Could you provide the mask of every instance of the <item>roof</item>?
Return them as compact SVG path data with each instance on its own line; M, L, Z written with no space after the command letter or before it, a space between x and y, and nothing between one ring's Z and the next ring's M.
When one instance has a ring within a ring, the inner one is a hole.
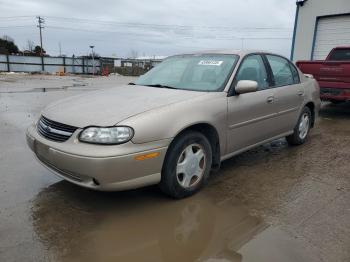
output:
M245 50L227 49L221 49L217 50L205 50L196 52L180 54L178 55L186 55L186 54L190 55L197 54L197 55L204 54L229 54L242 56L242 57L248 54L255 53L267 53L271 54L272 52L261 50Z

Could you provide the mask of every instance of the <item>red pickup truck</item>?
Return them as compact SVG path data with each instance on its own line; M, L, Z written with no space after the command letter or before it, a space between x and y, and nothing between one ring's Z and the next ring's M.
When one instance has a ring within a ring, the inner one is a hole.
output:
M335 103L346 101L350 101L350 47L337 47L332 50L324 61L323 60L311 61L299 61L295 63L301 71L305 74L311 74L318 82L320 86L320 96L322 100L326 100Z

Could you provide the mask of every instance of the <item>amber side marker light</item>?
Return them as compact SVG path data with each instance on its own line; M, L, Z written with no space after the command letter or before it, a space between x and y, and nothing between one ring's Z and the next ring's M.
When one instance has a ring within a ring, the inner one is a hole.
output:
M153 152L155 153L150 153L142 155L137 156L133 159L138 160L144 160L154 158L159 156L161 154L158 152Z

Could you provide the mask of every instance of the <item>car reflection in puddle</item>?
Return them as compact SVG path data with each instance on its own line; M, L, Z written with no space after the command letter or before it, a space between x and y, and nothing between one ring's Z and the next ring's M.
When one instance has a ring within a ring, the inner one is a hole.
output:
M173 200L165 197L154 187L133 191L117 193L103 193L86 190L64 182L59 182L42 191L34 201L32 210L33 224L37 236L55 260L64 261L211 261L244 261L239 251L242 247L259 233L266 229L267 225L260 219L249 215L246 209L232 197L228 199L213 190L209 187L193 197L181 200Z

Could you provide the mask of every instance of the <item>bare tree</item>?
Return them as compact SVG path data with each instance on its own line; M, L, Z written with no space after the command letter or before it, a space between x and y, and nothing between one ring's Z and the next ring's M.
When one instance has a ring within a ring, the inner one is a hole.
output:
M11 37L7 35L3 35L2 39L9 42L14 42L14 39Z
M138 57L138 51L133 49L130 51L130 58L133 58L134 59Z
M33 41L31 40L27 40L27 50L30 50L28 51L33 52L35 47L35 45Z

